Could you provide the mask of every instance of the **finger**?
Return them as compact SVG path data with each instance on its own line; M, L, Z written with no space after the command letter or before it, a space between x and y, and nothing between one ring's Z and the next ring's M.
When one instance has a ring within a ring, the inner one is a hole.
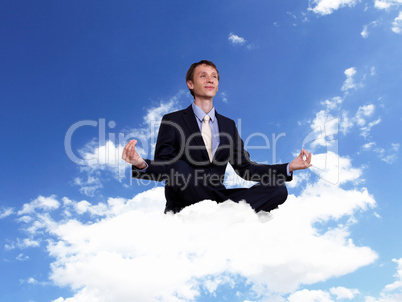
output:
M126 153L130 151L133 145L134 145L134 148L137 142L136 140L132 140L127 143L127 144L124 148L124 150Z
M131 144L128 151L128 156L130 160L134 158L135 146L134 148L133 144Z
M311 153L307 153L306 158L305 162L306 160L306 163L310 163L311 159Z
M136 144L136 140L131 140L128 145L131 147L132 146Z
M130 146L132 150L136 150L135 149L137 142L137 140L133 140L132 139L131 144Z
M303 160L304 160L304 156L306 156L307 159L308 153L305 149L302 149L300 155Z
M123 157L126 157L128 149L129 144L128 144L123 148L122 157L124 159Z
M123 150L122 159L126 161L128 160L127 155L126 149L124 152Z
M123 149L123 152L128 150L130 146L132 143L132 141L129 141L125 146Z

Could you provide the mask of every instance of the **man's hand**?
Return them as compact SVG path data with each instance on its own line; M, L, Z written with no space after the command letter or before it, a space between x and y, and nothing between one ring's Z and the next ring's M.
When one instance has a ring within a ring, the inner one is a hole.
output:
M299 170L308 168L312 166L311 161L312 155L311 151L309 154L305 149L302 149L300 153L289 165L289 172L296 171L294 170ZM304 160L304 155L307 158L305 159Z
M140 157L138 153L135 149L137 142L136 140L132 140L128 142L128 143L124 148L123 150L122 159L129 163L133 165L137 168L141 170L141 169L145 169L147 166L144 160Z

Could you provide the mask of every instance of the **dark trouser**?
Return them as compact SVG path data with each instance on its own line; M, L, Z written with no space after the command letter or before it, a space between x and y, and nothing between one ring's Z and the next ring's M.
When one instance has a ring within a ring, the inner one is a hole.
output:
M174 213L180 212L184 207L206 199L213 200L219 203L230 199L235 202L245 200L256 212L263 211L267 212L273 210L286 201L288 194L283 178L277 180L263 178L260 182L249 188L245 188L227 189L223 186L208 183L208 180L210 176L206 174L202 175L197 174L194 168L190 166L184 161L177 161L172 167L172 177L166 183L165 190L165 194L167 202L165 210L165 214L170 211Z

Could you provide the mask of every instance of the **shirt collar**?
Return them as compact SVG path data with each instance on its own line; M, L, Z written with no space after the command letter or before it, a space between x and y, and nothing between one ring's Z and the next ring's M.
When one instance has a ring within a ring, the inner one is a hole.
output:
M203 121L204 118L207 114L199 107L193 102L192 104L192 108L196 117L201 121ZM215 109L214 106L208 114L210 118L212 123L215 121Z

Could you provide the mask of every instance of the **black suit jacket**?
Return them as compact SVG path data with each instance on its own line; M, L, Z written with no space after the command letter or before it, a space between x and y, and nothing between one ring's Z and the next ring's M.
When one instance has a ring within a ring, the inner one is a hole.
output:
M250 160L248 152L244 149L244 145L239 135L234 121L215 112L218 123L220 139L220 143L214 155L212 162L210 161L191 104L188 108L182 110L167 114L163 118L160 127L156 144L154 160L146 159L148 166L145 172L141 172L133 166L133 177L138 178L145 178L157 181L167 180L170 174L171 168L177 161L183 161L198 171L200 175L213 176L215 181L207 184L220 189L225 189L223 182L227 163L231 164L238 175L246 180L259 181L264 177L271 179L280 176L280 178L286 181L290 181L292 177L287 176L287 164L277 164L273 165L259 164ZM165 190L170 190L171 186L165 186Z

